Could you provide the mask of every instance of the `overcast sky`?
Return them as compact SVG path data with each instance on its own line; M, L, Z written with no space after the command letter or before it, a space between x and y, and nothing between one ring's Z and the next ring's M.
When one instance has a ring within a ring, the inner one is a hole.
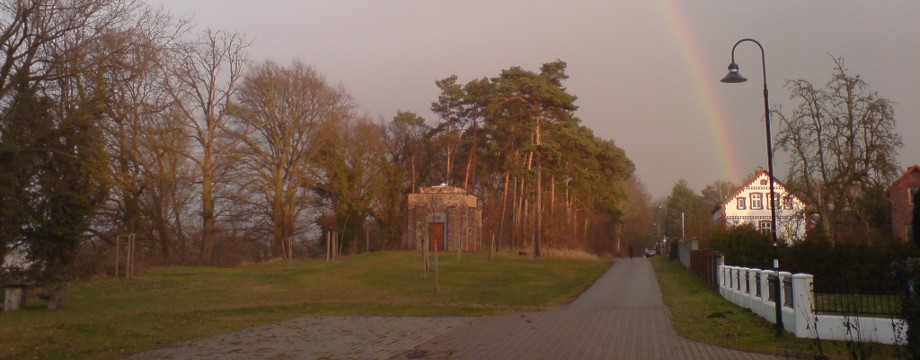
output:
M340 83L354 96L362 111L376 118L392 119L397 110L417 112L432 123L438 120L428 109L439 93L433 81L455 74L463 81L492 76L513 65L536 71L541 64L558 59L568 62L568 90L579 98L577 116L600 137L614 140L635 163L638 176L654 197L666 196L677 181L684 178L695 191L716 180L742 181L758 167L766 167L760 51L751 43L739 45L735 58L749 82L742 84L722 84L734 42L747 37L759 40L765 48L770 104L792 108L784 80L804 78L822 87L829 79L834 66L830 56L843 57L851 75L859 75L881 96L894 101L895 119L904 144L897 159L901 168L920 163L920 4L916 1L691 0L565 1L512 0L441 1L433 0L220 0L147 0L151 5L164 7L177 16L190 17L198 29L240 31L254 42L248 53L253 61L271 60L286 65L297 59L314 67L333 83ZM778 153L775 164L778 177L786 177L786 157Z

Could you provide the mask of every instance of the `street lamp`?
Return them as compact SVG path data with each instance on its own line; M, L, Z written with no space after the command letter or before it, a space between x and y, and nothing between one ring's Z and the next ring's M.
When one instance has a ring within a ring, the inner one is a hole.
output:
M761 52L763 83L763 91L766 131L766 142L768 163L771 219L771 232L774 256L773 261L774 281L774 289L775 311L776 322L775 333L776 337L780 337L783 331L782 310L782 301L780 297L779 263L778 256L778 248L776 230L776 207L773 176L774 172L771 133L771 126L765 62L765 55L762 45L756 40L747 38L737 41L732 48L731 55L731 62L728 68L728 74L720 81L726 83L740 83L748 80L740 75L738 66L735 62L735 50L738 45L744 42L752 42L760 48Z

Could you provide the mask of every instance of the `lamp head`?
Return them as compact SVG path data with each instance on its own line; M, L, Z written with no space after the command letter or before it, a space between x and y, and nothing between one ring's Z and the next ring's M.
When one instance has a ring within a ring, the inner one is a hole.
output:
M747 79L740 75L738 65L733 62L728 66L729 73L720 81L726 83L739 83L747 81Z

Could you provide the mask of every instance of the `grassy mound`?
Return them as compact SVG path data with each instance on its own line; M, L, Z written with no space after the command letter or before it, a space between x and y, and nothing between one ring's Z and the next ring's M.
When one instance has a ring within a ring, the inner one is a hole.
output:
M133 279L106 279L74 284L57 311L48 311L38 299L31 299L22 311L0 313L0 358L123 358L133 353L166 346L195 338L229 332L304 315L463 316L537 310L566 304L577 296L609 267L609 261L540 259L495 256L491 263L485 254L464 254L459 264L455 253L440 255L438 263L439 292L435 294L435 273L424 274L421 252L378 252L343 258L331 264L320 260L297 260L290 265L279 261L248 265L236 268L167 267L152 270L144 277Z

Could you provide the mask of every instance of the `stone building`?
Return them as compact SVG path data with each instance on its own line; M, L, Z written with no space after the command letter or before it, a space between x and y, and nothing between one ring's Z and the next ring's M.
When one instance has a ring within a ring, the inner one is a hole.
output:
M413 193L408 196L408 240L407 248L420 251L427 244L430 251L457 251L459 246L460 251L479 252L482 247L481 237L482 221L481 209L478 208L476 196L467 195L465 189L442 185L421 188L419 193Z

